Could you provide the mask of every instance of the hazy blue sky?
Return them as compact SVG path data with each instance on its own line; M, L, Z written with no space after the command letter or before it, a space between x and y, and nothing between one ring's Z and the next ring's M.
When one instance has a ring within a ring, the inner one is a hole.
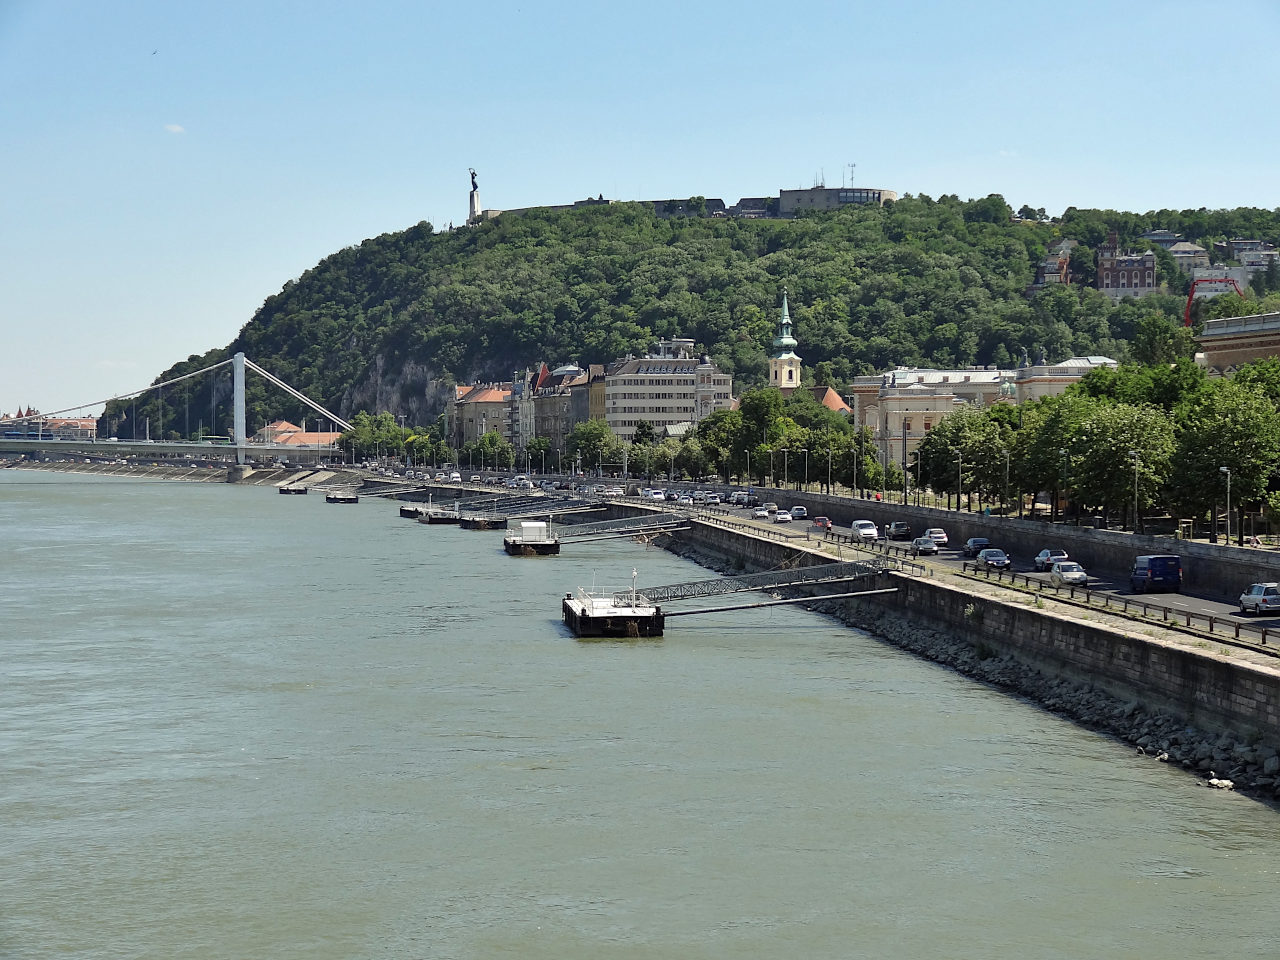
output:
M47 411L141 387L172 362L228 342L270 294L336 249L425 220L441 225L465 220L469 165L478 169L483 204L497 208L567 202L597 193L621 200L702 194L727 200L843 178L855 162L857 183L912 193L1004 196L1055 213L1070 205L1132 209L1280 205L1275 169L1280 135L1268 85L1280 20L1275 0L1212 3L856 2L470 2L206 2L0 0L0 411L31 403Z

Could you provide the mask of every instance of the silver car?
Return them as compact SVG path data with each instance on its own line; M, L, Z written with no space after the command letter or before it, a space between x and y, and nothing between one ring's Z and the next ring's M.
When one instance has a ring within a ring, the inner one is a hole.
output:
M938 544L931 536L924 536L913 539L911 546L911 550L912 554L917 556L924 555L936 555L938 552Z
M1087 573L1081 565L1073 561L1058 561L1051 566L1049 576L1050 582L1057 586L1078 585L1085 585L1089 582Z

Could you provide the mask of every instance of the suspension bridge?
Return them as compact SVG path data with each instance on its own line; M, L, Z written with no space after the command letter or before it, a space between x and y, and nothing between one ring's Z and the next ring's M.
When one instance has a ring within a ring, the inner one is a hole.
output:
M39 451L118 456L124 455L214 457L233 454L237 465L247 464L251 453L255 456L319 459L328 448L271 442L249 444L246 428L245 376L248 369L330 421L341 430L351 430L351 424L249 359L241 352L227 359L193 372L133 391L51 412L0 419L0 452L29 453ZM61 416L119 400L132 399L179 384L228 366L232 369L232 434L227 443L200 441L107 440L94 437L56 437L47 433L43 424Z

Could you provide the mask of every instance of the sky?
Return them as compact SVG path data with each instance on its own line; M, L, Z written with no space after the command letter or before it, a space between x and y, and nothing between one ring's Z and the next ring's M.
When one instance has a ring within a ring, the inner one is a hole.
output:
M105 398L141 389L177 360L229 343L268 296L336 250L427 220L440 227L466 220L470 167L476 168L483 207L501 209L603 196L617 200L775 195L779 189L849 182L914 194L1003 197L1057 214L1069 206L1126 209L1280 207L1280 135L1263 92L1280 22L1276 0L1134 4L1081 0L1068 4L934 0L763 3L746 0L631 3L392 0L268 0L174 3L169 0L0 0L0 413L31 405L48 412L79 405L96 414Z

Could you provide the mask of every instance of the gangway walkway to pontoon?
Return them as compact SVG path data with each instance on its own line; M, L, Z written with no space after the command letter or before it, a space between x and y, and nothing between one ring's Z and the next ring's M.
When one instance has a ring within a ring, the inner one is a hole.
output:
M874 577L900 568L899 562L890 558L875 557L862 560L840 562L749 574L726 575L711 579L636 589L636 594L649 604L655 604L693 598L793 586L827 584ZM615 594L615 599L631 601L631 590Z
M688 517L672 513L657 513L621 519L560 526L555 531L562 541L578 541L632 536L649 533L668 532L681 529L687 529L689 525Z

